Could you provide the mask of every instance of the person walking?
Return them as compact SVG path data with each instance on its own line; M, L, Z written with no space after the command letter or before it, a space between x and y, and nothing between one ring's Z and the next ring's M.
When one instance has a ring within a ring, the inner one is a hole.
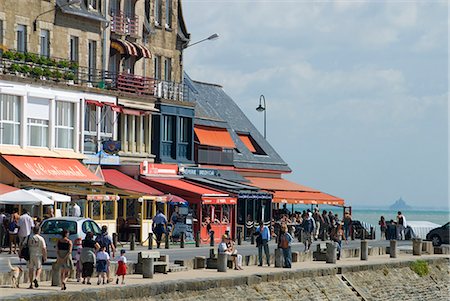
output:
M94 271L94 267L96 264L96 256L95 254L100 248L99 244L93 239L93 232L88 232L85 238L82 242L82 248L80 258L81 263L82 267L82 276L83 280L82 283L90 285L91 284L90 280Z
M118 267L116 273L116 284L120 283L119 282L119 278L121 275L122 279L121 284L125 284L125 277L127 273L127 259L125 256L126 252L123 248L120 252L120 256L118 260Z
M42 265L47 259L47 249L46 244L44 238L40 234L40 227L36 226L33 229L33 234L29 236L27 242L29 249L30 258L28 263L30 284L29 289L33 289L33 283L35 288L39 288L39 281L42 269Z
M344 232L342 228L342 223L340 223L335 227L333 228L330 234L330 236L331 240L337 243L337 260L340 260L341 256L342 242L343 237L345 240Z
M69 238L69 232L66 228L62 232L62 237L57 243L57 262L60 267L60 274L61 290L66 290L66 283L68 279L70 272L73 268L72 253L73 244Z
M406 220L405 216L400 212L402 211L398 211L397 218L396 231L397 229L397 239L400 240L404 240L405 238Z
M291 244L293 240L293 238L289 232L286 224L282 224L281 228L281 232L278 241L278 248L281 248L283 252L284 263L283 266L285 268L291 268L292 264L292 259Z
M380 227L381 235L381 239L384 240L386 239L387 224L385 220L385 217L383 216L381 216L379 221L378 223Z
M19 219L17 224L18 228L19 247L21 247L26 237L28 237L31 233L32 229L35 225L34 224L33 218L29 215L27 210L25 208L22 210L22 214Z
M101 234L96 237L96 242L99 244L100 248L105 247L105 250L107 254L111 257L111 252L112 254L112 258L114 258L116 249L112 241L112 237L108 234L108 229L106 225L103 225L101 229ZM110 262L108 259L107 264L107 269L106 274L108 283L113 280L110 277Z
M69 216L78 217L82 216L81 215L81 209L79 205L73 200L71 200L69 210Z
M312 242L312 239L315 227L314 219L312 218L310 214L306 213L304 218L302 228L303 226L304 234L304 238L305 252L309 250L311 246Z
M5 222L7 218L5 214L5 208L0 208L0 253L4 252L3 251L4 244L6 235L7 235L7 229L4 225Z
M263 266L263 258L262 254L263 248L266 257L266 261L268 266L270 266L270 257L269 248L268 244L271 238L270 233L268 227L264 225L263 221L259 221L259 226L256 230L255 234L257 235L256 244L257 242L258 252L259 266Z
M331 225L330 220L328 214L329 213L325 210L323 210L322 215L323 224L322 231L322 240L326 240L327 239L331 229Z
M158 210L158 212L153 219L153 225L152 223L153 231L156 235L157 244L157 248L161 248L160 247L162 237L162 235L166 233L167 217L163 214L162 210Z
M351 231L352 221L352 220L351 216L349 212L346 212L344 216L343 222L343 226L345 239L347 242Z
M110 280L105 278L109 277L107 275L107 274L110 258L109 254L106 252L106 248L105 246L101 246L99 252L97 252L96 258L97 262L96 265L96 269L98 274L98 278L97 285L100 285L102 279L102 284L106 284L106 280Z
M320 233L322 229L320 228L324 225L323 218L319 211L319 208L316 207L314 210L313 217L316 227L315 226L314 240L318 240L319 238Z

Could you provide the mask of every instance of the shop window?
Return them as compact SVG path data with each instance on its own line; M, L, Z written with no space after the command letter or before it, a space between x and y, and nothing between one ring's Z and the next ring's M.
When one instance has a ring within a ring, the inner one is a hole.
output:
M56 132L56 148L62 148L71 149L73 148L74 130L74 103L69 102L57 101L56 104L55 120L56 120L55 128Z
M20 97L18 96L4 94L0 94L0 144L19 145L20 137L20 113L21 109L20 102Z
M16 50L19 52L27 52L27 27L28 26L19 24L18 26L17 24L16 41Z
M113 220L114 218L114 202L108 201L102 201L101 204L103 207L103 215L102 219L107 220Z
M50 55L50 34L49 30L41 30L40 35L40 55L42 56L49 57Z

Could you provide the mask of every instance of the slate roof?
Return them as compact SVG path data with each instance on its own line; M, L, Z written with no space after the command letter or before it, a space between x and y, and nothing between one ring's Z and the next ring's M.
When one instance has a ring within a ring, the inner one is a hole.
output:
M194 123L200 125L227 128L236 146L240 153L234 152L234 166L238 168L270 170L285 172L292 172L289 167L270 144L264 138L246 116L234 101L226 94L221 86L214 84L199 82L191 79L185 73L185 83L190 88L195 104L195 119ZM238 136L236 132L243 133L248 133L267 155L256 155L250 152Z

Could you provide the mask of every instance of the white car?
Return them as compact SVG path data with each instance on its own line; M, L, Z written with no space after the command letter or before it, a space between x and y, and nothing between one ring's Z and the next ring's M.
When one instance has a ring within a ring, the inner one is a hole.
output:
M72 257L74 258L79 246L81 247L82 240L85 239L86 233L91 232L94 234L94 238L101 233L101 230L97 223L92 219L80 217L56 217L54 218L50 218L43 221L41 227L41 235L45 240L47 246L48 256L50 258L57 258L57 243L61 236L62 231L65 229L69 231L69 238L73 243Z

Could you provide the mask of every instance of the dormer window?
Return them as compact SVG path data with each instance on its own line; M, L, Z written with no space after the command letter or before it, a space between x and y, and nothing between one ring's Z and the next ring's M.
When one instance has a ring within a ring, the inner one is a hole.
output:
M250 134L240 133L238 133L238 135L240 139L250 152L256 155L266 155L266 154L263 150L258 144L251 136Z

